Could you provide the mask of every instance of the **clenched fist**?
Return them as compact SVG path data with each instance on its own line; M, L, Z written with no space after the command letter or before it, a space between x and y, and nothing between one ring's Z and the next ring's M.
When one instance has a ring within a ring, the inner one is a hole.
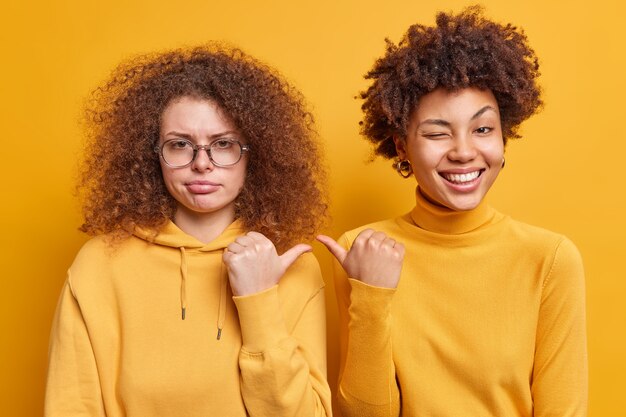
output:
M371 229L365 229L358 235L348 252L333 239L327 236L319 235L316 239L324 244L340 263L349 277L359 280L369 285L388 288L396 288L399 282L405 250L404 245L388 237L384 233L375 231Z
M232 291L235 296L242 296L257 293L276 285L289 267L302 254L311 251L311 246L304 244L299 244L286 251L283 255L279 256L273 243L261 233L249 232L245 235L238 237L233 243L229 244L223 255L223 260L228 269L229 279Z

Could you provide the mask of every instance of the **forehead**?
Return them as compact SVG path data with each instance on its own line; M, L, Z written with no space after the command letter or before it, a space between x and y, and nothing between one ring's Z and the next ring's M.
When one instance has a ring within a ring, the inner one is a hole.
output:
M491 90L484 90L473 87L470 87L452 91L443 88L439 88L421 97L411 116L411 121L419 123L424 120L431 119L437 119L449 121L465 121L469 120L479 111L487 106L492 108L493 112L488 111L484 114L494 113L499 116L497 101Z
M221 108L215 101L191 96L184 96L170 101L163 111L161 118L161 130L176 129L193 130L197 131L222 130L235 130L235 126L230 117Z

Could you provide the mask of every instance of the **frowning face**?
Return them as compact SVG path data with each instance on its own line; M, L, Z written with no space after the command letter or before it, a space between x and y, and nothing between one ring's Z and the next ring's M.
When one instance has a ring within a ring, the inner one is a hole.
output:
M160 157L161 168L166 188L176 201L178 206L175 219L182 216L193 217L209 217L229 223L234 219L235 213L234 202L243 187L246 173L247 159L245 153L236 164L229 166L216 166L210 159L206 151L201 149L194 160L186 166L177 168L169 165ZM230 119L214 102L189 96L185 96L171 102L165 109L162 115L159 145L171 140L181 148L187 141L194 145L209 145L218 141L217 145L227 144L231 141L246 142Z

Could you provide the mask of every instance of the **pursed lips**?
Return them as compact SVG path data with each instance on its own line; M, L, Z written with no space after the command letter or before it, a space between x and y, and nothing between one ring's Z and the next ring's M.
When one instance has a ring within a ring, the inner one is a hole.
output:
M217 191L220 187L220 184L209 181L203 180L196 180L194 181L187 182L183 185L191 192L197 194L205 194Z

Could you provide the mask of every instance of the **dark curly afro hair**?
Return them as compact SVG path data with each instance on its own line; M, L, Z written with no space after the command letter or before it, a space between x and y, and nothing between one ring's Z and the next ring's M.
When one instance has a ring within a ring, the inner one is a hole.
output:
M247 230L263 233L279 248L285 248L299 240L312 238L325 221L327 212L324 165L312 116L302 95L275 71L239 50L218 44L210 44L205 46L137 57L119 65L107 83L93 92L86 105L86 129L87 143L77 189L83 201L84 223L80 229L90 235L109 233L113 236L127 236L137 226L157 231L175 214L176 202L166 189L161 172L158 154L153 150L159 139L161 114L170 101L186 96L214 101L226 113L244 135L251 148L248 158L247 173L243 188L235 203L237 216Z
M406 137L410 117L422 96L438 88L444 88L452 91L469 87L491 90L499 104L504 141L510 138L519 138L517 130L521 123L535 113L542 106L541 91L536 81L539 74L538 58L528 44L524 31L510 24L502 25L483 18L481 6L470 6L458 15L441 12L436 15L436 26L432 27L416 24L411 26L397 46L387 39L386 54L376 62L364 78L373 80L372 85L360 95L363 100L364 119L361 123L361 133L375 145L375 153L389 159L397 156L393 136Z

